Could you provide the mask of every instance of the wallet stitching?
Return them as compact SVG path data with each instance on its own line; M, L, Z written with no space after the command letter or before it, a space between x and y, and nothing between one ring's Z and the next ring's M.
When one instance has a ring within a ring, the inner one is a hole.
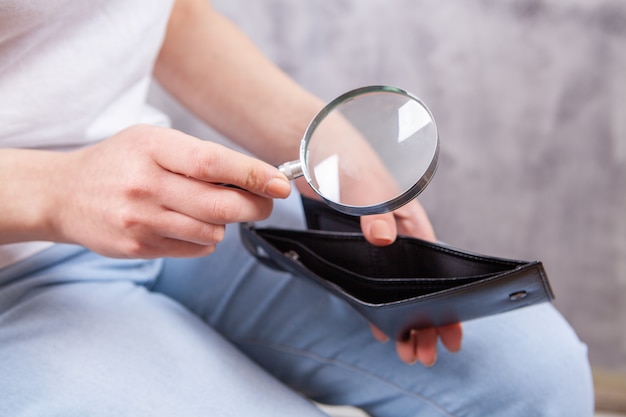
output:
M359 294L358 285L375 290L385 289L385 283L390 280L380 280L354 273L341 266L325 260L304 244L293 240L288 237L278 235L272 237L300 250L300 255L306 254L311 257L313 262L323 265L314 269L311 264L289 259L285 261L296 263L300 268L304 268L315 276L321 278L320 270L327 266L331 269L335 269L339 274L335 276L343 277L343 282L339 283L335 280L324 278L320 280L325 286L329 285L338 289L359 303L385 308L409 302L416 299L427 299L432 300L453 293L462 293L464 289L473 286L484 286L504 275L517 275L525 271L534 269L538 273L537 265L518 266L514 271L509 270L496 273L479 275L475 280L469 277L456 285L413 285L407 284L403 290L412 290L420 293L401 300L386 299L390 296L385 297L381 300L373 300L369 297ZM402 292L403 288L397 288L393 290ZM282 253L276 247L277 253ZM545 292L551 293L546 290L542 282Z
M309 245L313 248L325 241L334 241L340 245L344 242L363 242L363 234L343 233L339 235L327 232L274 229L255 229L248 225L248 231L250 235L243 238L252 240L257 245L266 246L271 253L270 257L277 256L283 265L291 265L287 270L300 269L305 270L307 275L314 277L314 281L343 297L365 316L372 307L377 310L385 310L399 308L404 309L403 305L409 305L422 300L428 304L451 295L455 297L463 297L468 286L487 287L504 276L509 276L508 280L515 280L522 277L534 294L534 301L512 303L502 311L520 308L532 303L548 301L554 297L540 262L517 261L500 258L486 257L482 255L462 252L454 248L442 247L421 240L409 241L406 248L423 248L434 253L446 254L458 259L473 262L479 267L483 265L514 267L514 269L500 271L487 278L438 291L394 301L374 302L365 301L354 295L343 290L341 285L323 279L303 264L287 257L267 239L294 240L300 247ZM300 244L303 239L306 244ZM538 278L542 283L537 283Z
M370 303L380 309L392 308L400 304L409 304L410 302L419 298L426 299L431 302L439 298L448 296L450 292L461 293L462 295L464 289L470 286L475 287L482 287L487 286L493 281L501 278L505 275L510 282L520 275L524 275L533 271L540 276L541 287L543 294L547 295L546 299L554 299L553 294L550 288L546 287L546 276L542 272L542 268L540 268L538 263L535 263L520 267L513 271L505 272L483 280L480 280L470 284L466 284L425 295L413 297L382 304L378 304ZM512 308L506 311L524 307L525 303L514 304ZM357 299L357 301L363 301Z
M486 257L479 254L472 254L456 250L453 248L439 246L412 237L402 236L398 238L406 238L403 243L426 248L435 251L441 252L462 258L475 261L481 264L492 264L507 266L513 266L526 264L527 262L490 257ZM304 236L311 239L318 241L331 239L337 241L349 241L364 242L364 235L357 233L329 233L322 231L290 231L271 228L256 229L260 234L267 233L282 237L293 237L299 235L300 239Z
M408 278L402 277L377 277L355 272L339 264L328 260L306 245L281 236L274 236L273 239L279 240L296 248L296 253L302 256L304 252L315 262L323 266L319 269L326 267L336 269L347 276L351 279L356 279L372 287L383 287L390 283L406 287L415 287L419 282L419 288L429 288L436 289L453 284L458 286L467 283L485 280L509 271L499 271L460 277L443 277L439 278L433 277ZM313 272L318 273L310 269L308 265L300 261L295 261Z

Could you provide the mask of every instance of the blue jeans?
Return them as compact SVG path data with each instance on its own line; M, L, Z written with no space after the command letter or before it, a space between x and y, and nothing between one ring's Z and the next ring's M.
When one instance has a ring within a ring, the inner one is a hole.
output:
M265 268L253 259L240 244L236 225L228 228L227 237L212 256L196 259L137 261L107 259L77 246L59 245L0 272L0 416L152 416L311 416L324 415L306 397L323 403L356 405L373 416L592 416L593 394L586 348L552 305L545 304L465 323L463 349L454 355L442 349L435 367L407 366L396 357L393 343L379 344L371 335L366 321L341 301L305 280ZM300 215L287 204L285 208L277 207L275 214L282 224L298 224Z

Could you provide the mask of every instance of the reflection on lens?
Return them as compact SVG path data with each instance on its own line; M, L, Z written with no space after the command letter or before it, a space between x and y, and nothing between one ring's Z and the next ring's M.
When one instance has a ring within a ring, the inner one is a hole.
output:
M430 116L420 103L414 100L409 100L398 109L398 142L402 142L412 137L413 135L432 123Z
M341 190L340 189L339 160L339 155L333 154L313 166L316 188L328 199L335 201L340 201Z

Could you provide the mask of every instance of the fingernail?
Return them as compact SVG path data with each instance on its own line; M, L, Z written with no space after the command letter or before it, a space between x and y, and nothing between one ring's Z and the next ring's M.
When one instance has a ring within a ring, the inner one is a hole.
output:
M265 190L268 195L274 198L285 198L289 196L291 189L291 185L287 179L283 178L277 177L270 180L267 185Z
M378 241L390 243L394 241L390 227L386 221L382 220L376 220L371 224L370 229L371 236Z
M421 362L424 367L429 368L434 366L436 362L437 359L436 356L431 360L427 362L425 361L423 361Z

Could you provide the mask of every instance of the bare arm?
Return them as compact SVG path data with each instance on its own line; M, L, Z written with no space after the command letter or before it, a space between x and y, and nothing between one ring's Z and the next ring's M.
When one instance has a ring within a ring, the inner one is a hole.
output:
M128 129L94 146L68 153L27 150L0 149L0 244L38 240L82 244L97 252L116 257L195 256L210 253L221 238L224 224L266 217L271 210L271 198L284 197L289 193L288 184L271 181L281 174L269 166L211 143L195 140L179 132L145 126ZM292 157L298 145L300 119L280 124L266 122L265 118L275 114L261 99L273 86L290 84L295 93L285 93L294 100L301 100L305 93L270 64L225 20L212 12L205 1L180 1L176 6L156 71L164 85L173 90L178 98L204 117L211 124L268 159L272 155ZM307 106L298 107L291 117L305 119L320 106L314 97L308 95ZM199 39L210 39L215 35L214 50L188 49L179 45L209 45ZM247 193L215 186L220 182L237 184L253 193ZM252 77L245 77L249 63L256 65L260 71ZM269 148L270 137L276 139ZM173 161L168 155L178 155ZM195 60L199 53L203 60ZM277 99L275 106L282 107Z
M56 177L63 163L56 153L32 150L0 149L0 224L0 244L36 240L52 240L52 215L55 208L59 206L54 198L57 194Z
M0 229L0 243L40 240L80 244L106 256L119 257L148 258L167 256L199 256L211 253L223 237L225 224L263 219L271 213L273 198L284 198L289 194L290 185L279 171L266 163L210 142L205 142L171 129L137 124L97 144L69 153L32 150L0 150ZM223 187L220 183L235 184L249 191L244 191Z
M308 123L323 106L321 101L304 90L264 57L233 24L213 10L206 0L178 0L169 25L167 38L161 51L155 70L156 77L164 87L204 121L263 159L274 164L297 159L299 142ZM361 222L364 233L370 242L381 245L392 243L398 231L427 239L434 239L434 232L420 204L416 201L391 214L364 217ZM436 341L439 336L448 348L454 351L460 349L461 325L453 325L444 328L419 330L406 341L397 341L398 354L405 361L411 363L418 360L427 365L434 363L436 356ZM381 341L386 337L374 328L374 335ZM306 186L299 182L299 191L307 193ZM363 193L368 191L365 183Z
M206 0L179 0L174 8L168 29L167 37L155 66L155 75L162 85L199 117L225 135L268 162L275 164L297 159L299 143L306 126L323 105L321 101L303 89L260 53L247 37L228 20L212 9Z
M136 125L98 144L66 154L28 150L0 150L0 243L39 240L78 243L104 255L122 257L194 256L210 254L222 239L224 224L265 218L271 210L273 198L287 197L290 186L275 168L212 143L197 140L174 130ZM324 103L301 88L257 51L248 39L228 21L215 12L205 0L177 0L164 44L155 67L155 75L165 88L206 122L273 165L297 158L300 138L308 123ZM363 218L362 225L365 235L373 244L390 244L395 238L397 227L405 233L433 239L432 228L420 205L415 201L397 213ZM435 360L437 336L452 350L459 349L461 336L459 327L448 330L430 329L406 341L397 341L398 354L407 362L420 361L428 365ZM238 185L250 192L218 186L224 182ZM375 332L378 339L385 339L379 332Z

